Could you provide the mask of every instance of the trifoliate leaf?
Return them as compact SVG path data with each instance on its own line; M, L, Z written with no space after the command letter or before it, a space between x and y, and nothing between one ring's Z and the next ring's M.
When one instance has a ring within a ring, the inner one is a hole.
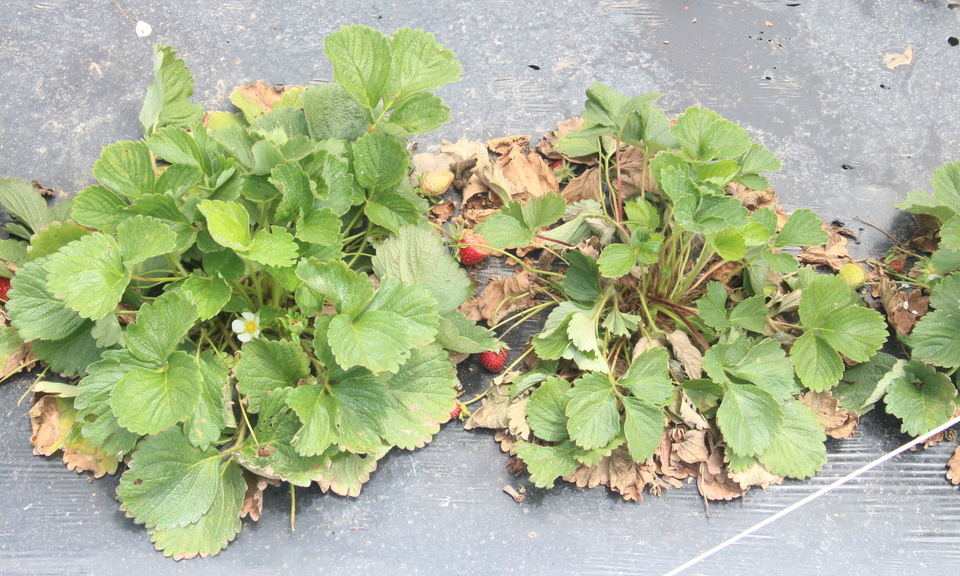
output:
M429 226L407 226L400 229L399 233L384 242L378 249L372 260L373 269L379 278L396 278L404 282L421 286L428 290L438 304L438 312L443 315L453 312L464 302L470 299L473 293L472 283L464 271L447 252L442 242Z
M629 246L622 244L613 244L604 249L597 262L602 275L608 278L618 278L627 274L637 262L636 254Z
M290 390L286 397L286 402L296 413L303 425L297 432L292 441L292 445L301 456L312 456L323 454L331 444L338 441L337 423L339 418L337 401L319 385L303 385Z
M516 201L511 201L499 211L494 213L476 227L476 231L481 234L487 243L494 248L520 247L529 244L533 238L534 231L530 230L524 221L521 205Z
M48 273L47 284L50 291L85 318L98 319L114 309L118 303L130 279L130 271L123 266L121 259L121 249L112 237L101 233L95 233L84 237L66 246L46 260L44 267Z
M8 294L9 300L5 306L13 327L17 329L25 341L40 339L58 340L69 336L79 330L86 320L75 311L66 307L62 300L50 293L46 286L47 271L43 268L44 260L39 260L28 263L21 267L11 281L11 288Z
M68 221L63 223L53 222L43 229L37 232L31 237L28 250L30 259L35 260L54 253L62 247L73 241L90 234L89 230L73 222ZM15 242L13 239L5 242ZM2 259L10 262L7 258ZM15 261L11 263L18 264Z
M235 461L229 459L220 469L219 477L214 488L214 497L208 510L198 521L183 527L164 530L153 530L151 539L157 549L167 556L176 560L217 555L241 530L242 524L239 517L247 487L242 471Z
M251 260L268 266L283 267L291 267L295 262L298 255L298 248L293 235L289 233L282 226L272 226L268 231L266 228L258 230L254 236L250 245L246 250L237 250L241 254Z
M821 219L811 209L800 209L791 214L787 221L783 226L776 238L774 247L797 246L817 246L828 241L828 234L821 226Z
M216 496L218 483L223 481L223 470L231 462L223 463L223 456L216 449L200 450L192 446L178 426L158 435L146 438L139 444L130 461L128 469L121 478L117 493L123 511L136 522L154 530L168 530L187 526L200 520L210 509ZM234 468L234 473L240 475L240 470Z
M403 194L390 191L381 191L372 194L364 207L364 214L373 222L395 233L399 231L401 227L414 224L418 221L421 211L413 201Z
M449 83L458 81L461 70L459 62L455 59L452 51L443 48L437 41L433 34L410 28L403 28L394 33L391 40L392 62L390 69L390 91L395 102L402 102L413 95L430 90L436 90Z
M739 384L748 383L754 384L770 393L773 397L781 401L788 399L799 391L795 383L793 367L779 343L770 339L765 339L755 344L745 338L741 338L729 344L716 344L704 354L704 368L714 381L720 383L734 382Z
M756 296L746 299L730 310L726 310L727 290L718 282L711 282L708 286L708 292L697 301L698 316L709 326L715 329L720 330L734 326L762 334L766 328L766 309L764 298L760 296Z
M946 374L938 372L935 368L913 359L904 366L905 376L896 378L888 385L884 399L887 412L896 416L902 420L901 431L914 437L923 434L947 422L952 416L956 408L957 389Z
M158 219L148 216L136 215L121 222L117 227L117 237L120 248L122 260L126 266L131 267L152 257L168 253L174 250L176 246L177 236L171 228Z
M745 153L750 145L750 138L741 127L720 117L716 112L698 107L691 107L678 117L676 123L671 130L671 134L675 137L689 160L709 161L720 158L735 158Z
M308 209L297 219L295 237L311 244L328 245L337 242L340 238L341 223L336 213L330 207L319 210Z
M221 432L227 424L227 416L229 408L228 402L232 395L230 391L225 391L229 384L229 372L223 361L216 354L213 350L204 350L199 359L201 382L200 399L193 414L185 420L183 427L191 443L201 449L207 449L219 440Z
M207 228L214 241L219 245L239 251L246 250L250 245L252 241L250 233L250 218L246 208L241 204L234 202L228 202L216 200L205 200L196 206L207 220Z
M816 392L828 390L838 383L843 371L843 361L839 354L822 338L815 333L809 332L798 338L791 349L790 356L797 375L805 386Z
M369 110L373 110L384 95L390 82L391 64L391 54L390 43L382 33L365 26L354 25L346 26L324 38L324 53L333 65L335 82L344 87L356 101Z
M208 278L201 276L194 271L183 284L183 290L196 307L200 320L208 320L220 312L225 304L231 299L231 289L225 280L219 277L212 277Z
M674 392L674 386L669 375L668 356L665 348L655 347L645 351L635 358L617 384L628 389L632 395L655 406L664 406L672 400Z
M751 456L763 453L771 444L782 428L784 419L783 411L780 405L770 393L756 386L748 384L729 384L727 390L717 411L717 423L727 444L737 453L746 456Z
M55 340L38 340L33 342L32 349L37 358L47 363L51 370L71 377L84 375L88 365L100 359L101 352L91 331L94 326L92 322L86 321L73 333L63 339Z
M271 341L259 338L244 344L241 357L235 370L239 392L247 397L249 412L259 412L264 396L277 388L297 386L300 380L310 377L309 360L299 345L287 340Z
M299 456L292 444L294 436L303 426L293 410L286 405L285 399L291 388L281 388L262 396L262 405L255 430L255 437L248 437L237 457L238 461L245 468L267 478L286 481L297 486L306 487L319 478L324 469L330 466L330 458L327 454L308 457Z
M537 438L550 442L561 442L568 439L566 408L569 402L567 393L570 389L570 384L563 380L549 376L531 395L526 407L526 413L527 421Z
M465 315L459 312L452 312L440 318L436 338L437 342L445 349L452 351L468 354L479 353L497 347L497 338L490 330L477 325L472 321L466 320Z
M620 433L620 417L614 385L606 375L594 372L589 372L574 381L573 388L566 392L570 402L566 405L566 414L568 418L568 431L571 439L580 447L586 450L591 450L607 445Z
M439 430L439 423L447 421L456 405L456 390L457 380L454 368L443 351L435 345L422 348L413 348L410 360L400 367L399 372L386 380L387 392L392 404L383 419L384 432L383 437L387 442L400 448L410 450L424 446Z
M624 336L628 337L637 331L639 324L643 319L641 316L620 312L617 308L609 311L601 324L601 326L612 334L618 336Z
M143 304L137 316L137 320L127 328L124 337L127 348L137 357L158 367L164 364L169 356L193 326L197 316L197 309L186 295L175 293L166 293L155 300L153 304Z
M181 351L176 351L169 356L166 366L158 369L135 368L129 372L114 385L110 403L120 425L137 434L156 434L193 415L199 402L202 383L199 365L193 357Z
M373 283L366 276L349 269L344 261L320 262L314 259L302 259L298 265L296 273L305 285L317 293L329 298L339 313L356 318L374 297Z
M331 321L327 336L330 342L338 363L342 367L363 366L374 372L386 371L395 373L400 365L406 362L409 356L411 347L408 329L404 319L396 313L384 310L364 311L356 319L344 314L339 314Z
M372 192L386 190L394 186L406 175L407 165L407 153L402 143L398 140L379 132L372 132L364 135L353 143L354 168L357 182L364 188Z
M30 183L18 178L0 178L0 205L12 216L24 222L32 231L37 232L46 227L52 220L52 216L45 200L40 194Z
M119 141L104 147L93 169L93 176L106 188L126 198L137 198L154 192L156 178L150 156L150 152L144 142Z
M194 82L189 70L181 59L176 59L176 53L173 49L154 44L154 81L148 88L143 107L139 117L144 134L149 134L165 126L187 126L200 120L203 114L203 106L190 104L189 97L194 93Z
M551 488L557 478L567 476L576 471L580 464L575 455L582 451L572 442L566 441L554 446L543 446L519 441L514 447L518 455L526 464L530 475L530 479L539 488Z
M385 432L383 416L390 409L391 401L387 387L383 383L370 379L350 379L339 383L331 387L331 394L336 399L339 410L338 426L340 433L338 442L341 449L356 453L365 453L378 450L382 445L381 435Z
M561 284L562 291L569 299L591 304L597 300L601 293L601 277L599 267L596 260L578 251L572 251L565 254L569 267Z
M352 142L364 134L369 126L366 112L350 95L344 88L337 84L308 87L301 95L304 112L311 138L318 141L323 141L334 138Z
M412 346L418 348L434 341L436 336L440 318L437 309L437 303L426 289L420 286L408 284L394 278L382 279L373 299L369 304L365 313L377 310L382 310L395 313L402 317Z
M623 429L630 455L634 461L640 463L645 462L654 454L660 443L666 422L666 418L663 409L639 398L633 397L622 397L625 415Z
M783 426L770 445L759 456L760 462L776 475L802 479L813 476L820 470L827 459L825 444L826 436L822 427L813 412L797 401L791 401L783 406Z
M444 124L450 121L450 109L442 104L442 100L430 93L423 93L411 97L394 109L389 119L390 123L400 128L404 134L423 134L434 131Z
M879 352L868 361L848 368L844 372L841 381L832 391L834 397L838 399L840 405L844 408L858 412L861 416L872 409L874 404L882 398L892 378L887 377L897 363L906 364L905 360L898 361L894 356L885 353Z

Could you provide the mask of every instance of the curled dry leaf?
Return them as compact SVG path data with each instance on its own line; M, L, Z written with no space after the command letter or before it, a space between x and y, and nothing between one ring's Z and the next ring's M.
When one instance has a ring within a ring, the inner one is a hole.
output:
M588 200L601 201L601 193L598 168L593 167L587 169L581 174L567 183L562 193L562 195L568 205L583 200Z
M709 451L706 444L705 433L703 430L689 430L684 433L681 442L673 442L671 459L676 458L678 462L684 462L690 464L708 461Z
M455 204L452 200L444 203L436 204L431 208L431 212L436 219L437 223L443 223L450 219L456 210Z
M947 467L946 478L951 481L951 483L955 485L960 484L960 446L958 446L954 453L947 463Z
M244 86L236 88L233 92L238 93L242 97L257 104L264 113L271 112L276 103L280 102L284 93L290 90L290 87L284 87L278 89L261 81L254 83L249 83Z
M63 417L57 396L47 395L40 398L29 410L32 430L31 443L34 447L33 453L37 455L50 456L63 446L66 434L73 425L74 418L69 416Z
M467 318L475 321L486 320L488 325L492 326L508 315L531 306L535 304L534 292L538 287L535 275L529 271L523 270L509 277L492 279L478 297L463 304L459 310L465 314Z
M840 406L838 400L833 396L832 391L815 392L810 391L800 395L798 400L812 411L828 436L839 439L847 439L852 438L857 429L859 422L859 416L856 411L850 411Z
M620 174L621 190L624 198L643 193L659 193L655 180L651 171L644 169L646 162L643 150L634 146L628 146L620 155ZM613 181L616 186L615 175Z
M765 489L772 484L782 484L784 477L775 475L771 473L763 466L758 461L742 472L738 473L729 472L729 477L741 487L745 491L754 486L758 486Z
M555 173L536 152L525 153L523 148L515 144L497 161L510 186L510 198L524 202L531 198L541 197L548 193L559 193L559 185Z
M508 412L510 401L509 387L504 384L506 376L517 377L518 372L512 372L495 378L491 387L481 402L481 406L464 422L464 429L469 430L476 428L507 429L509 422L509 416Z
M878 289L880 299L887 314L887 319L890 325L900 334L909 335L917 321L926 314L929 307L929 296L923 295L921 290L913 290L908 293L903 292L896 283L891 283L881 271Z
M263 493L268 485L278 486L282 483L278 480L270 479L257 475L245 470L243 474L247 487L242 507L239 514L240 518L244 518L248 516L254 521L258 521L261 515L263 500Z
M575 484L580 488L594 488L600 485L608 485L610 481L609 469L610 463L610 456L602 457L597 464L589 467L582 465L571 475L563 477L564 480Z
M528 394L517 398L510 402L507 408L507 417L508 421L507 428L514 437L526 441L530 441L533 435L526 418L526 409L530 396Z
M32 343L29 342L24 344L19 348L7 356L3 366L0 370L0 379L4 378L14 373L19 371L25 367L29 371L36 360L36 356L32 350Z
M839 227L823 224L822 227L829 233L829 240L825 245L806 247L800 252L798 259L803 263L827 265L837 272L844 266L852 261L850 254L846 246L848 237L853 237L853 232Z
M490 151L498 155L506 155L512 148L517 147L525 149L529 146L530 138L528 135L510 135L488 140L487 139L486 146Z
M708 500L729 500L743 496L747 490L727 475L723 465L723 447L715 447L707 461L700 463L700 473L697 479L697 483L700 494Z
M691 343L687 334L679 330L666 334L666 336L676 358L681 364L689 380L701 378L703 369L703 358L701 352Z

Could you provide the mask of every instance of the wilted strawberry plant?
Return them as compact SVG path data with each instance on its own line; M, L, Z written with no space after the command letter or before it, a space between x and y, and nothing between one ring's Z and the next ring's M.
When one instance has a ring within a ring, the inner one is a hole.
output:
M538 249L560 263L560 273L536 269L545 301L538 307L549 311L543 331L532 338L525 354L529 371L498 378L467 426L497 427L504 445L523 462L537 486L550 487L560 477L585 485L604 484L636 500L646 485L655 491L693 475L706 498L732 498L743 494L749 486L814 475L826 460L824 427L819 419L837 405L828 392L840 383L846 367L871 360L888 335L881 315L866 307L843 278L800 267L791 248L818 245L828 240L820 219L806 208L786 217L772 199L761 205L754 201L769 187L762 173L778 170L781 162L737 125L704 108L690 107L672 122L654 105L659 93L628 97L596 82L589 88L581 127L552 139L552 148L571 161L596 163L584 176L592 179L593 197L548 194L523 202L511 201L475 229L494 248Z
M394 447L413 449L427 444L456 407L456 375L449 353L499 349L499 341L456 310L473 293L473 285L423 216L427 206L409 182L406 135L429 132L448 120L450 112L431 91L459 79L460 65L430 34L405 28L388 37L364 26L348 26L325 38L325 53L333 65L333 84L254 96L242 89L231 96L241 113L208 113L190 101L194 80L172 49L155 46L154 75L140 117L145 138L107 145L92 171L98 182L51 209L31 185L16 179L0 180L0 202L16 220L5 228L14 238L0 243L1 275L14 275L6 309L12 324L1 337L22 339L55 372L80 379L75 385L41 382L35 390L46 393L34 411L39 453L80 455L98 477L128 463L117 492L122 511L149 530L158 549L177 558L218 553L239 532L243 515L260 515L255 501L268 482L320 488L355 497L381 457Z

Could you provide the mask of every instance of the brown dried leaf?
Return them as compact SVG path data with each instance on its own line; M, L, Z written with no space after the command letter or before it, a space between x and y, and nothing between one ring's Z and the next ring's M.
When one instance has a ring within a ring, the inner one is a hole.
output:
M85 440L81 445L70 447L64 446L63 451L63 461L69 470L79 473L89 471L93 473L94 478L99 478L107 474L113 474L118 470L119 460L114 456L105 454L99 447L93 446L89 440Z
M768 207L773 208L782 215L783 211L778 202L778 198L772 188L760 191L751 189L739 183L730 183L725 188L725 192L740 200L742 205L751 212ZM785 214L783 217L785 222L786 217ZM781 227L783 222L780 222Z
M651 171L645 169L646 163L643 150L634 146L628 146L620 155L620 168L621 188L624 197L642 193L659 193L655 180Z
M446 202L434 205L431 209L431 213L435 216L438 223L443 223L450 219L456 210L455 203L451 201Z
M559 184L554 173L537 153L524 154L523 148L517 145L513 145L506 154L500 157L498 163L511 188L510 198L524 202L532 198L540 197L551 192L555 193L559 192Z
M481 401L481 405L464 423L464 430L470 430L476 427L496 429L507 429L509 422L509 417L508 413L510 401L509 388L503 383L508 376L511 380L518 375L517 371L496 377L490 389Z
M849 252L846 247L847 241L847 236L853 236L853 232L837 227L824 224L822 226L829 234L828 242L824 245L807 247L800 252L798 258L801 262L815 264L825 264L837 272L846 264L852 261Z
M45 187L41 184L39 180L36 179L30 182L34 189L39 192L41 196L48 197L53 197L55 194L54 190Z
M706 444L705 432L702 430L689 430L684 433L683 441L673 443L671 459L676 458L680 461L691 464L708 461L709 451Z
M698 379L702 376L703 364L703 358L701 352L691 343L687 334L678 329L673 332L666 335L675 356L680 362L689 379Z
M889 53L884 55L883 60L884 65L889 69L892 70L901 65L909 65L913 60L914 55L912 45L908 45L904 52L899 54L897 53Z
M514 147L518 147L525 150L529 146L530 140L529 135L511 135L497 138L486 141L486 147L492 152L498 155L506 155Z
M6 359L2 368L0 368L0 379L4 378L11 374L19 371L25 368L29 371L32 367L32 365L37 359L32 350L32 343L29 342L24 344L17 350L10 354Z
M47 395L40 398L30 409L28 413L30 417L32 430L31 443L34 447L33 453L37 455L50 456L62 447L65 441L67 432L71 429L75 421L75 411L71 414L64 415L61 411L61 406L56 396Z
M532 293L537 289L537 280L534 274L525 269L509 277L492 279L477 298L469 301L460 307L460 311L476 321L483 319L487 321L488 325L492 326L508 315L536 304Z
M609 457L609 461L607 469L609 488L621 494L624 499L638 501L642 500L642 493L645 483L638 485L640 478L637 465L633 461L625 447L621 446L614 450Z
M530 395L525 395L515 399L508 405L507 412L508 423L507 428L512 435L521 440L530 441L532 436L532 432L526 418L526 407L529 401Z
M567 204L569 205L581 200L591 200L600 201L601 195L599 180L599 170L595 167L587 169L581 174L569 182L565 187L562 194Z
M697 479L697 483L700 494L708 500L729 500L743 496L748 491L726 474L723 462L723 451L722 447L716 447L706 462L700 463L700 473ZM715 469L716 473L710 471Z
M262 476L257 475L249 471L244 470L243 474L247 487L242 507L239 515L240 519L249 516L254 521L258 521L261 515L263 500L263 493L267 486L271 484L275 486L281 483L276 480L269 480Z
M573 474L563 477L563 480L574 483L580 488L594 488L600 485L607 485L609 482L609 457L603 457L596 465L588 467L581 464Z
M453 187L463 190L474 176L473 172L478 162L478 158L474 156L458 162L453 162L449 164L449 170L454 173Z
M758 486L765 489L772 484L782 484L784 477L775 475L770 472L758 462L744 471L739 473L729 473L729 477L741 487L745 491L753 486Z
M949 460L947 464L948 471L946 473L946 478L951 481L951 483L955 485L960 484L960 446L958 446L951 458Z
M859 416L856 411L850 411L839 406L839 402L830 391L816 392L810 391L799 396L800 402L809 408L815 415L828 436L840 439L850 439L858 428Z
M897 284L890 282L886 276L881 273L878 289L880 299L887 314L888 323L898 332L904 335L909 335L917 321L929 310L929 296L924 296L921 290L913 290L909 293L903 292Z
M238 93L242 96L254 102L266 113L272 111L275 104L281 101L283 93L291 89L290 87L284 87L279 89L260 81L255 83L248 83L247 85L234 89L233 93Z

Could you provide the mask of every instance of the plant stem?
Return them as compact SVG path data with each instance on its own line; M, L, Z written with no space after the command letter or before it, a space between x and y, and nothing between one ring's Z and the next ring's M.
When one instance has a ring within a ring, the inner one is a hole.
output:
M296 520L296 500L295 491L296 487L291 481L290 485L291 503L290 524L291 532L295 532L296 530L295 524Z

